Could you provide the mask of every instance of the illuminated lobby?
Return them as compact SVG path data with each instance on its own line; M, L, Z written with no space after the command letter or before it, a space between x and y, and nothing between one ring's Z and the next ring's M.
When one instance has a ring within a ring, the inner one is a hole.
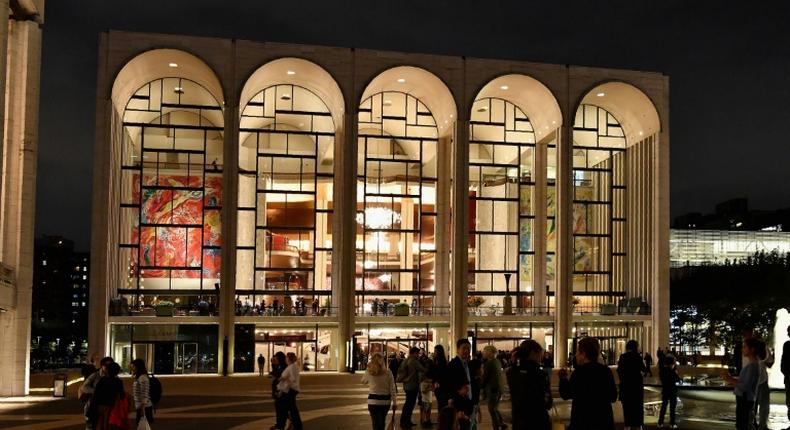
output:
M554 351L556 363L563 363L581 336L599 337L608 360L623 351L627 339L636 339L650 352L669 343L669 83L665 74L503 60L113 31L103 34L100 41L92 223L90 351L111 355L123 364L142 357L157 374L227 374L257 372L256 357L294 351L310 371L346 371L363 367L370 352L400 353L413 346L453 345L456 338L469 337L477 350L489 344L506 351L530 337Z

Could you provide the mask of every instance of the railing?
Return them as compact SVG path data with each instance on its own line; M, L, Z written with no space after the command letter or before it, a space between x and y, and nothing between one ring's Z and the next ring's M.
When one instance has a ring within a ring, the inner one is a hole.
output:
M337 314L337 307L328 307L322 306L315 308L310 306L300 307L293 306L289 309L282 305L276 308L272 306L262 307L258 305L237 305L235 311L236 316L271 317L312 317L331 316Z
M597 306L581 306L577 305L573 306L572 311L574 315L612 316L651 315L651 310L649 304L643 302L637 305L632 305L627 303L623 303L616 305L611 303L601 304Z
M391 316L446 316L450 315L450 306L422 306L414 307L404 304L400 304L383 302L378 304L370 303L361 306L357 306L355 310L355 315L360 316L386 317Z
M481 306L479 307L469 307L468 310L469 315L478 316L549 316L554 315L554 307L513 307L510 314L506 314L504 308L500 306Z
M193 317L204 316L213 317L219 315L219 308L214 304L206 301L202 301L187 303L178 303L167 301L164 303L135 306L130 306L128 301L124 297L120 297L110 300L109 311L109 316L120 316L143 317L159 316L163 317L180 316L188 316Z

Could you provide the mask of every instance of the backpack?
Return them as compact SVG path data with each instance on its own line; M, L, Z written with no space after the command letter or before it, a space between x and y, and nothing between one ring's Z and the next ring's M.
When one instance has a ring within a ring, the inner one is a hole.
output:
M149 394L151 401L154 406L158 404L161 399L163 390L162 391L162 386L161 381L152 374L148 374L149 382Z

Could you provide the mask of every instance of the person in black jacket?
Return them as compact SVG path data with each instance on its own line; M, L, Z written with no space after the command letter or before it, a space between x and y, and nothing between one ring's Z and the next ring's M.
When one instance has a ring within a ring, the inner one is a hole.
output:
M638 344L636 340L631 340L626 343L626 352L619 357L617 371L620 383L620 398L623 410L624 424L624 429L641 429L644 424L644 385L643 376L646 371L645 364L638 350Z
M784 381L786 393L786 404L788 407L788 418L790 418L790 341L786 341L783 345L781 362L780 365L780 369L784 377ZM788 326L787 331L790 337L790 326Z
M663 427L665 413L668 403L670 410L670 426L677 429L676 420L677 393L678 393L677 383L681 381L677 372L676 363L674 357L670 356L666 356L659 370L659 375L662 386L662 401L658 423L659 427Z
M287 365L287 359L285 355L282 351L279 351L271 358L270 363L271 371L269 373L272 379L271 384L271 391L274 402L276 417L276 421L279 423L285 422L288 414L288 405L285 397L279 395L277 388L281 376ZM272 428L278 428L276 425Z
M465 337L456 342L457 353L456 357L452 359L448 365L448 391L457 398L453 405L456 409L463 410L458 404L457 396L462 394L465 399L463 403L466 407L466 399L472 408L464 412L470 413L466 417L471 418L473 406L472 401L472 389L471 385L472 379L469 363L471 352L471 344ZM469 429L472 423L467 420L461 420L460 425L461 430ZM465 385L469 388L464 390Z
M577 365L569 379L567 369L561 369L559 373L560 379L560 394L562 398L567 400L572 399L571 420L569 430L614 430L614 422L612 405L617 399L617 389L612 372L608 367L598 362L601 349L597 338L588 337L581 339L578 343L575 356Z
M442 345L437 344L434 348L433 363L431 367L433 373L432 378L435 384L434 394L436 398L440 412L448 404L450 393L448 389L450 385L448 381L448 363L444 348Z
M542 352L541 346L533 340L527 340L514 351L515 362L506 372L507 382L510 389L512 412L512 430L549 430L551 426L548 410L552 407L553 402L549 377L540 367Z

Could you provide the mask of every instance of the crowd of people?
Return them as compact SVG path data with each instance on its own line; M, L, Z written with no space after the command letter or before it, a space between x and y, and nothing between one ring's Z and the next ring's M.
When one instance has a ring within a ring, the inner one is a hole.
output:
M456 344L456 355L449 360L442 345L436 345L431 355L416 347L411 348L407 357L390 356L388 365L385 355L373 353L362 381L369 386L368 405L373 430L384 430L390 410L393 423L398 409L396 384L401 383L405 398L399 420L400 428L407 429L417 426L412 420L416 404L420 407L419 420L421 426L431 427L431 407L434 397L438 406L438 430L475 430L482 417L481 407L485 406L494 429L504 429L508 427L498 408L504 393L509 391L512 413L510 425L515 429L551 430L553 420L559 420L554 411L551 384L553 361L539 343L527 339L507 355L491 346L485 347L480 355L472 356L470 341L461 338ZM579 340L570 363L573 370L563 368L558 371L560 398L571 401L570 430L609 430L615 428L613 404L620 399L625 429L642 429L644 424L644 378L652 375L652 356L640 353L636 340L626 342L626 350L619 358L616 368L618 383L610 367L604 364L598 339L590 337ZM737 400L736 430L765 429L769 406L766 364L767 351L765 342L755 337L744 338L742 347L745 363L738 376L722 375L725 380L733 385ZM661 389L661 406L658 421L659 428L665 428L665 416L669 416L669 428L678 428L676 416L678 386L681 381L676 358L667 350L658 350L656 362ZM790 341L782 367L790 377Z
M404 357L372 353L361 382L368 386L367 404L373 430L385 430L390 411L392 426L396 420L398 384L402 384L404 399L398 423L403 430L418 426L413 421L416 408L420 426L434 427L432 405L437 402L438 430L476 430L485 410L494 429L501 430L509 427L499 409L504 393L508 392L512 411L510 423L513 429L550 430L556 417L552 417L554 401L551 386L553 359L535 340L525 340L507 355L490 345L473 356L471 342L464 338L456 341L454 357L450 358L442 345L436 345L432 354L413 346ZM625 429L641 429L644 424L644 378L651 374L652 358L640 352L637 341L628 341L616 367L619 387L611 369L603 363L599 339L588 337L577 341L571 369L563 368L558 371L560 398L571 401L570 430L611 430L615 429L613 404L620 398ZM128 368L133 380L132 391L127 393L120 378L121 366L110 357L92 357L91 364L83 372L85 379L79 391L87 429L149 429L154 422L154 407L161 397L161 386L156 378L149 374L143 359L134 359ZM764 341L750 333L745 335L741 346L742 364L737 377L723 371L722 379L733 385L736 398L736 430L767 429L767 420L770 407L767 368L768 350ZM300 390L300 365L296 354L277 352L270 360L271 391L277 419L271 430L303 430L297 400ZM662 390L658 427L663 428L668 411L670 428L677 428L676 409L680 379L675 356L660 349L657 353L658 376ZM790 340L784 346L781 370L790 382ZM131 407L135 412L134 428L129 420ZM261 355L258 365L263 370L265 361Z

